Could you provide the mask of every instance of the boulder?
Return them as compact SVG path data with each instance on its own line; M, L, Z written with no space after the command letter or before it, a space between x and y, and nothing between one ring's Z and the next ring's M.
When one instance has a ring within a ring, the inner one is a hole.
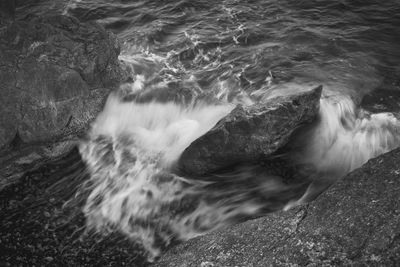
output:
M362 167L349 174L314 201L309 204L295 208L287 212L278 212L262 218L246 222L227 229L220 230L191 240L170 249L154 266L307 266L396 266L400 260L400 229L399 225L400 213L400 148L369 161Z
M291 135L301 126L313 121L318 114L319 106L319 100L321 96L322 85L310 91L294 95L275 97L251 106L244 106L238 105L232 112L222 119L208 132L190 144L182 154L178 163L178 168L183 172L187 174L201 176L219 169L229 164L244 161L255 161L263 159L271 155L287 144Z
M4 160L9 161L8 153L11 148L15 153L15 145L18 144L18 149L24 146L48 145L53 142L83 133L101 109L110 90L117 87L126 77L126 73L118 59L120 48L118 41L114 35L95 22L81 23L76 19L68 16L57 15L46 17L32 17L28 20L18 20L11 22L0 28L0 109L0 152L0 159L4 166ZM0 180L6 175L0 171Z
M1 118L2 130L0 134L0 147L7 145L17 133L23 142L45 141L67 133L81 130L101 107L101 102L93 99L99 99L103 100L109 89L116 86L122 79L123 73L118 60L118 56L120 49L116 38L99 25L95 23L87 23L83 24L73 18L65 16L52 16L54 17L34 18L29 21L17 21L1 29L0 36L0 66Z

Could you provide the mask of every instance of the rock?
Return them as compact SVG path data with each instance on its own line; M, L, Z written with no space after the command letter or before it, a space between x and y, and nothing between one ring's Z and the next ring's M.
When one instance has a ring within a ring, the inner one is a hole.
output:
M109 90L119 84L124 75L118 62L119 46L115 37L97 24L93 23L82 24L73 18L65 16L54 16L42 18L34 18L30 21L17 21L2 29L0 33L0 59L1 63L0 90L2 94L0 111L2 115L1 120L3 130L0 135L0 147L4 146L14 138L17 132L23 142L46 141L67 133L82 130L95 115L100 108L105 96Z
M197 266L206 261L213 262L215 266L351 266L395 266L400 260L400 229L399 225L400 213L400 148L371 160L362 167L350 173L313 202L286 212L273 213L263 218L250 221L193 239L170 249L154 266Z
M109 92L118 86L126 77L126 73L120 65L118 58L120 47L116 38L113 34L108 32L101 26L94 22L82 23L71 17L59 15L46 17L33 17L29 21L17 20L0 28L0 109L0 159L3 166L9 157L10 149L15 157L17 150L24 150L24 146L34 147L43 146L53 146L53 143L82 134L101 109ZM3 167L0 173L0 180L6 175ZM20 157L29 156L23 152ZM15 143L18 143L18 149L15 149ZM56 149L56 154L60 154L60 150Z
M178 163L179 169L185 173L193 175L203 175L217 170L229 164L242 161L256 161L265 158L269 156L288 143L290 137L294 131L303 125L312 122L318 113L319 107L319 100L321 96L322 86L316 88L305 93L294 95L276 97L254 105L246 107L239 105L232 112L222 119L208 132L190 144L183 153Z

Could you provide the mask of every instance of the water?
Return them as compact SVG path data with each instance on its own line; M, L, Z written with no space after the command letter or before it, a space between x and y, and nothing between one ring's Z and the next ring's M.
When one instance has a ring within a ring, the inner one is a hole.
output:
M43 14L50 8L55 12L73 15L83 21L96 20L118 36L123 48L120 58L131 70L134 82L122 85L119 92L111 95L104 110L97 119L80 148L82 156L92 177L81 189L89 194L84 210L88 228L100 232L119 231L145 247L150 259L160 254L160 248L175 239L184 240L239 221L306 202L312 199L334 181L367 161L400 145L400 121L391 113L371 114L358 106L362 97L373 90L400 90L400 2L395 0L383 1L334 1L320 0L308 1L274 0L237 1L231 0L210 2L202 0L162 1L141 1L72 0L62 1L29 1L18 9L20 17L30 13ZM312 171L298 170L302 173L307 172L306 183L299 182L288 185L281 176L266 173L260 166L242 165L201 180L177 176L172 170L183 150L194 140L208 130L237 104L252 105L261 99L304 91L320 84L324 86L318 121L296 136L291 143L292 150L283 156L300 166L311 166Z

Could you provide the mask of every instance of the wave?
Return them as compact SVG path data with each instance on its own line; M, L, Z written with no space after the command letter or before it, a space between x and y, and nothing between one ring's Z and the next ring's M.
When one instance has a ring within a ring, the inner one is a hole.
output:
M234 108L234 104L222 101L217 104L213 102L199 101L186 105L174 102L126 102L117 94L111 94L102 113L98 116L87 138L80 146L80 152L88 167L91 177L81 188L89 194L83 211L86 216L88 229L103 233L118 231L142 245L146 250L150 260L160 254L163 247L175 239L184 240L247 219L257 217L272 211L288 208L311 200L337 179L371 159L400 145L400 121L391 113L372 114L357 108L351 98L346 96L327 96L321 99L319 117L316 122L293 137L288 149L278 160L289 158L293 165L305 169L306 180L288 184L281 175L269 172L268 167L245 163L223 170L206 179L198 180L191 177L181 177L172 171L182 152L192 142L210 129ZM143 81L138 81L132 88L143 90Z
M350 97L345 95L334 95L321 99L320 104L319 118L317 122L306 130L301 133L292 140L293 149L290 156L297 164L312 166L315 178L302 198L288 203L285 209L311 201L335 181L348 173L361 166L370 159L378 156L400 146L400 120L391 113L382 113L372 114L362 109L358 109Z

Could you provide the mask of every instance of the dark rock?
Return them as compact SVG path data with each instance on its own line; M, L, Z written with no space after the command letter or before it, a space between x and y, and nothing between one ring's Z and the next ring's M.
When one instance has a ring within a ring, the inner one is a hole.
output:
M400 229L399 225L400 211L400 148L369 161L362 167L354 171L341 180L313 202L286 212L279 212L263 218L250 221L194 239L170 249L154 266L199 266L204 262L210 262L217 266L352 266L396 266L400 260Z
M8 26L0 32L0 54L1 64L0 89L2 94L1 103L2 123L8 130L3 132L0 136L0 146L6 145L14 137L17 131L23 142L31 142L47 140L72 131L78 131L94 116L100 105L99 101L93 103L92 98L104 99L104 94L95 94L93 90L98 90L108 92L109 88L115 87L122 79L122 72L118 63L119 46L115 37L100 26L94 23L81 24L74 18L63 16L35 18L30 21L18 21Z
M48 145L69 136L75 136L83 133L91 121L102 108L105 99L111 89L116 88L121 81L125 79L126 75L118 60L120 47L115 36L96 23L82 23L71 17L58 15L47 17L34 17L27 21L15 21L0 28L0 108L0 150L4 151L0 155L0 159L8 158L9 148L14 151L14 142L17 138L19 145ZM28 154L21 153L24 158ZM4 174L2 170L0 180Z
M294 131L303 125L312 122L318 113L319 105L319 100L321 96L322 86L316 88L305 93L294 95L276 97L249 107L237 106L232 112L222 119L208 132L193 142L183 153L179 161L178 165L181 170L186 173L196 175L203 175L235 162L246 161L254 161L266 158L288 143L290 137Z

